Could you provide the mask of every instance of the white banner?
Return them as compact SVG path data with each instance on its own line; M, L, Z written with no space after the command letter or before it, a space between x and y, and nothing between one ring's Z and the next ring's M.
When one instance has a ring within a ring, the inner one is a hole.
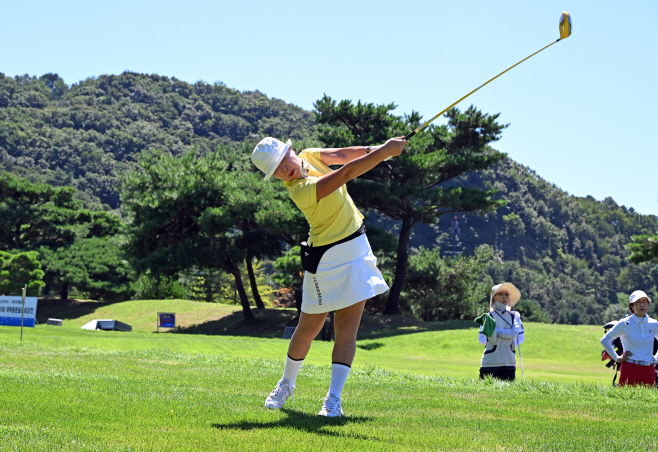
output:
M21 322L23 302L21 296L0 296L0 326L21 326ZM24 307L23 326L28 327L34 327L35 323L37 308L37 297L26 297Z

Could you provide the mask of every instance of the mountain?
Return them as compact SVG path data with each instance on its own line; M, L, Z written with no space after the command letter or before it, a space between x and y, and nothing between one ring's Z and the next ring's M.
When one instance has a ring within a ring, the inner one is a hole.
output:
M54 185L72 185L80 190L85 201L104 204L106 209L116 209L120 204L117 176L135 165L137 155L143 151L159 149L178 155L192 148L207 152L219 146L236 146L245 139L255 140L262 135L286 136L295 139L312 136L314 125L313 114L279 99L269 98L258 91L242 92L227 87L221 83L209 84L199 81L192 85L174 78L125 72L120 75L105 75L68 86L57 74L46 74L40 77L24 75L12 78L0 73L0 165L9 171L35 179L39 178Z
M577 324L581 323L602 324L627 312L628 296L633 290L642 289L655 298L658 294L658 263L648 263L637 265L628 262L629 251L625 247L634 235L655 234L658 229L658 216L638 214L634 209L619 205L610 197L598 202L592 196L578 197L571 195L542 178L533 170L508 158L490 169L471 174L456 183L461 185L498 190L496 198L509 200L507 205L488 215L446 215L435 225L418 225L412 237L411 247L441 247L443 253L457 251L470 256L476 247L485 244L495 246L495 258L485 271L494 282L511 281L521 289L527 309L545 311L553 322ZM367 222L394 231L396 225L372 213ZM459 235L453 236L453 219L457 222ZM651 312L658 313L655 305Z
M202 155L222 145L240 152L248 152L255 142L267 135L294 139L297 148L317 144L315 114L256 91L240 92L221 83L209 84L201 81L191 84L169 77L126 72L119 75L105 75L68 85L57 75L7 77L0 72L0 169L57 186L68 185L79 189L78 196L90 207L109 210L120 208L119 180L121 173L136 166L139 153L157 149L177 155L195 147ZM658 232L658 217L651 215L642 215L608 198L602 201L570 195L542 178L532 170L508 158L491 169L471 174L456 182L462 185L498 190L497 198L509 200L506 206L491 214L443 216L437 225L419 225L414 229L411 248L440 246L443 252L461 252L469 256L477 246L488 244L495 248L495 257L482 276L496 282L511 281L518 285L524 295L522 310L531 318L570 323L602 323L624 312L627 293L639 288L658 297L658 266L652 263L636 265L627 262L628 252L625 247L634 235ZM381 226L394 233L398 225L370 211L367 223Z

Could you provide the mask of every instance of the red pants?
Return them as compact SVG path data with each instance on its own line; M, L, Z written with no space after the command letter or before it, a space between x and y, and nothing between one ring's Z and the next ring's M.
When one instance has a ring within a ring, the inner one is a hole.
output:
M622 362L621 364L619 386L631 385L654 385L656 381L656 375L654 366L640 366L640 365L628 362Z

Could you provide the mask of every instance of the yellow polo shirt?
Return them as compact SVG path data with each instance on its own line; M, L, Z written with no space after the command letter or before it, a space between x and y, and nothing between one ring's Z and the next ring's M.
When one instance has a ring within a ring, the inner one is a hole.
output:
M308 177L304 179L297 179L293 181L283 181L293 201L305 216L310 225L309 244L316 246L326 245L337 241L349 236L360 228L363 222L363 216L355 206L344 185L318 202L316 195L316 187L318 178L333 171L321 161L320 148L310 148L302 151L298 156L309 164Z

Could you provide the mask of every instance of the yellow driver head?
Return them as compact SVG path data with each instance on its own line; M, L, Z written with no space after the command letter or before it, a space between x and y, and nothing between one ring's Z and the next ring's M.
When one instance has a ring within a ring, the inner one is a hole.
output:
M559 24L560 39L564 39L570 36L572 31L572 22L569 13L565 11L561 14Z

